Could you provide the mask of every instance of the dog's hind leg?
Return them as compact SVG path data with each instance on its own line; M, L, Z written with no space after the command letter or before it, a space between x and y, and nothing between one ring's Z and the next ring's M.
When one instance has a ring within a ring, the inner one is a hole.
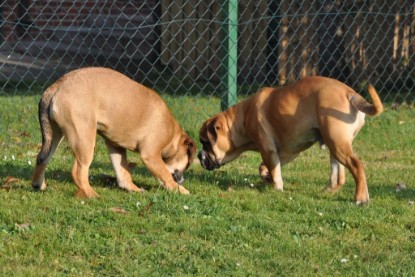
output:
M126 149L114 146L110 142L106 141L106 145L109 153L112 164L116 174L117 182L120 188L125 189L130 192L136 191L134 192L143 192L144 190L138 187L132 182L132 178L130 172L129 174Z
M355 154L352 149L351 142L342 140L344 141L337 141L334 143L330 142L328 145L331 154L335 159L348 168L354 179L355 183L355 198L356 204L361 204L369 202L369 196L365 172L363 164L359 158Z
M326 187L326 191L331 192L337 192L345 183L345 170L344 166L331 155L330 156L331 171L328 186Z
M72 170L72 177L78 188L76 193L76 197L83 198L93 198L99 196L93 189L90 185L88 178L89 174L89 168L92 162L93 158L94 150L96 139L96 129L86 124L82 126L77 126L76 129L70 130L66 130L65 133L67 138L75 157L74 164Z
M43 140L42 138L42 146L36 160L36 165L32 179L32 187L36 189L44 190L46 189L45 174L46 167L56 150L63 138L63 135L60 129L56 126L51 127L45 132L42 131Z

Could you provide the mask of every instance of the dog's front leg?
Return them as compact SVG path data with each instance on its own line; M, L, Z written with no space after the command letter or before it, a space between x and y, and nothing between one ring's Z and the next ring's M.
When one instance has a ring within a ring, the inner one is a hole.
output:
M112 164L116 174L117 182L120 188L125 189L130 192L143 192L144 190L138 187L132 182L132 178L130 173L128 169L128 163L126 153L126 149L113 146L110 142L107 141L106 144L110 157Z
M156 154L141 152L141 158L143 162L150 171L155 178L159 181L164 188L170 191L177 191L182 194L190 194L190 192L182 186L176 183L173 178L166 166L161 158L161 153Z
M345 183L345 167L339 162L331 155L330 154L330 158L331 170L330 177L328 185L326 188L326 191L331 192L333 193L338 191Z
M268 184L273 183L272 176L271 176L269 171L266 165L262 162L259 167L259 173L262 180L264 182Z
M264 163L267 168L269 173L266 175L270 175L271 178L274 185L274 188L277 190L283 191L283 181L281 173L281 164L279 156L276 149L272 149L264 150L266 149L262 150L261 149L261 154L263 161L263 165Z

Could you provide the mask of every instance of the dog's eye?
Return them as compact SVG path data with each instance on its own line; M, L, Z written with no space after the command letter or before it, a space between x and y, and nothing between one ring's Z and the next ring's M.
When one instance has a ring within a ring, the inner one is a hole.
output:
M162 159L164 163L167 163L171 158L172 157L162 156Z

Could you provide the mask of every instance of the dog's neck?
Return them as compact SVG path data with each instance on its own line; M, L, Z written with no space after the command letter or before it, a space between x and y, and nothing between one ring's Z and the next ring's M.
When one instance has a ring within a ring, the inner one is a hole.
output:
M241 151L257 150L257 148L250 137L248 135L246 131L245 124L246 105L246 101L243 101L231 107L224 112L227 122L231 138L235 148L240 148ZM238 108L234 107L238 106Z
M173 155L177 152L179 146L180 138L182 137L183 133L180 126L177 122L173 122L172 124L174 125L173 128L174 132L173 133L175 134L164 148L162 152L162 156L166 157L169 156L169 157Z

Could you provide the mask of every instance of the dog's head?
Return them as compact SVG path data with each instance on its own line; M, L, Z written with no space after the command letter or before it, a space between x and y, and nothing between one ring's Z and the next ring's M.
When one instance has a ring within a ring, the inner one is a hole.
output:
M165 164L172 175L174 180L181 185L184 182L183 173L191 164L193 161L197 150L196 145L193 139L183 132L179 140L177 147L174 147L174 151L167 153L162 157Z
M202 166L208 170L213 170L233 160L239 156L240 152L235 147L233 143L226 116L222 113L221 113L204 122L200 130L199 135L200 140L203 149L199 152L198 157Z

